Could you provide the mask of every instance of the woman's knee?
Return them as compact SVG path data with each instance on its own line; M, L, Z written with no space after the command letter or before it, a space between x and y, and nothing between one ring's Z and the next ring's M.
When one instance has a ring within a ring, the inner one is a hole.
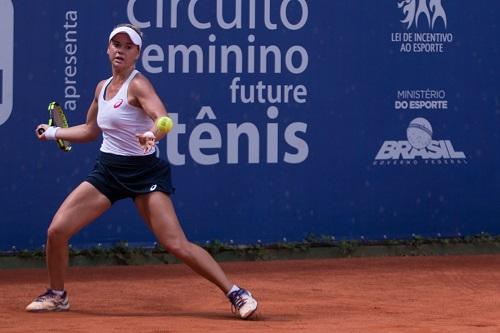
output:
M182 259L183 258L189 257L191 253L191 245L188 241L182 240L171 240L164 243L165 250L178 258Z
M64 242L68 241L71 236L68 233L59 223L54 223L54 220L49 227L47 231L47 238L49 242Z

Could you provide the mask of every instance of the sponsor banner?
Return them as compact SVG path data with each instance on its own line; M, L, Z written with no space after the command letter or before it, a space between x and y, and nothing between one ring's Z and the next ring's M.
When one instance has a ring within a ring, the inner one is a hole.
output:
M36 126L47 121L47 104L56 100L65 108L70 126L84 122L98 82L111 76L106 50L110 31L116 24L128 22L139 26L145 34L137 69L149 78L172 116L174 129L158 146L159 156L171 163L176 192L172 197L183 228L190 239L199 243L214 239L237 243L273 242L325 235L339 239L373 239L409 237L413 234L432 236L500 232L497 220L498 183L499 107L500 66L498 45L489 39L499 34L500 3L488 2L413 0L376 1L326 0L224 0L208 1L186 0L54 0L49 3L26 0L0 0L0 153L2 157L0 187L2 202L0 249L40 247L44 243L48 225L61 202L92 170L101 140L85 144L74 143L71 153L62 153L53 142L39 142L33 133ZM151 245L155 240L142 222L131 200L119 201L97 221L80 232L71 241L76 247L120 241Z

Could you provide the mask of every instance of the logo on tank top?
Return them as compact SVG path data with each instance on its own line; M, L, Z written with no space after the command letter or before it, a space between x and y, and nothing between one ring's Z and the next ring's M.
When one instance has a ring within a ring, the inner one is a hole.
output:
M115 109L119 108L123 103L123 99L121 99L117 101L113 106Z

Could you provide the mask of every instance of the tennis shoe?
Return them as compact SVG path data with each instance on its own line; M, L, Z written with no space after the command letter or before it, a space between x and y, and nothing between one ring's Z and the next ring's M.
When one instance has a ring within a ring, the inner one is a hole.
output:
M242 319L247 319L253 315L257 309L257 302L250 292L242 288L229 294L228 297L232 305L232 311L238 315Z
M61 296L54 293L52 289L47 289L47 291L36 298L26 307L26 311L33 312L58 311L64 311L69 310L70 306L66 290Z

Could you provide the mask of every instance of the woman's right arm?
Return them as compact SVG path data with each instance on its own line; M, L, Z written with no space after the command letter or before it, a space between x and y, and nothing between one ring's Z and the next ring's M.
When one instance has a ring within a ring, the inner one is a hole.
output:
M89 142L94 140L100 135L100 130L97 124L98 101L98 97L103 85L104 81L98 83L96 88L94 97L90 106L87 112L86 123L66 128L62 128L58 129L56 134L56 138L66 140L70 142L79 143ZM43 140L45 139L44 134L38 134L38 129L42 127L45 131L48 126L44 124L42 124L37 127L37 134L39 138Z

